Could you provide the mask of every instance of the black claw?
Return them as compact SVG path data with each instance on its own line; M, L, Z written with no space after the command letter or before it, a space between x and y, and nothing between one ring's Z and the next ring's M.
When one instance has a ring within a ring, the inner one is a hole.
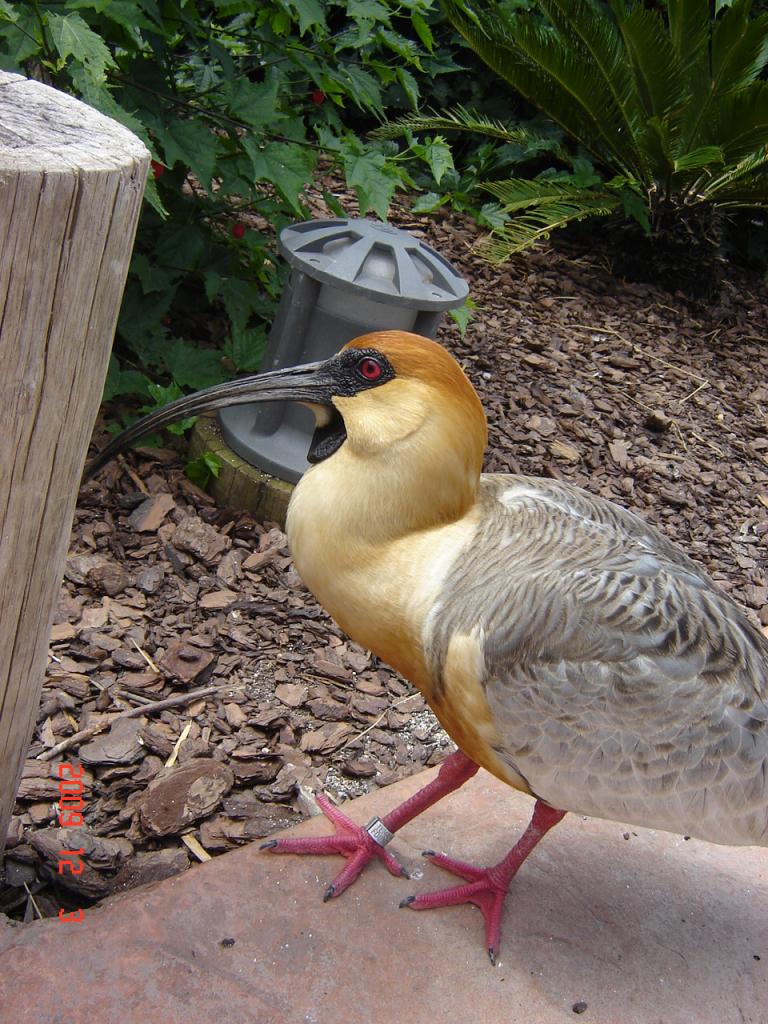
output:
M271 849L277 846L279 841L275 839L265 842L259 846L259 850Z
M407 907L415 901L417 897L414 895L406 897L399 903L399 908L403 908Z
M491 964L495 967L497 964L496 956L497 952L494 948L489 948L488 953Z
M436 851L432 850L425 850L420 854L424 857L428 857L437 856L437 855Z
M323 897L323 903L327 902L334 897L336 891L335 886L332 884L328 886L328 887Z
M405 868L405 867L401 865L400 868L400 876L406 879L410 879L411 876Z

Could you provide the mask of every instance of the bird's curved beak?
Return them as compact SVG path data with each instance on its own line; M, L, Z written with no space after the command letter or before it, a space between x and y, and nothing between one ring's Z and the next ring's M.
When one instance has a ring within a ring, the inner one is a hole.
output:
M322 361L255 375L250 375L204 389L178 399L140 419L118 435L86 465L83 481L90 479L119 452L143 437L166 425L191 416L232 405L249 403L292 400L319 406L332 406L331 398L334 380L327 361Z

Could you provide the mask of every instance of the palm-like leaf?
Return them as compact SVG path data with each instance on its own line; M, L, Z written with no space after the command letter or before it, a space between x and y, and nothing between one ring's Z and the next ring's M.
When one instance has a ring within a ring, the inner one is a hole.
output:
M507 125L498 120L492 119L460 106L441 113L431 112L424 115L418 114L408 114L394 121L385 123L371 133L372 137L378 139L396 138L407 132L434 131L452 131L469 132L494 138L500 141L525 145L544 141L544 137L520 125Z
M545 178L533 179L508 179L487 183L482 187L497 199L507 213L511 213L526 208L544 205L555 205L566 200L570 203L591 202L597 194L594 190L576 187L570 182Z
M549 237L552 232L588 217L607 215L621 208L621 201L619 197L604 193L569 201L562 199L532 207L529 211L519 216L478 247L482 255L492 263L502 263L514 255Z
M753 20L748 19L752 0L737 0L732 6L726 9L712 31L711 57L705 69L697 71L687 115L683 119L681 134L684 144L690 146L715 142L726 125L724 116L728 98L741 92L752 83L765 65L768 54L768 15L763 15Z
M624 173L635 169L637 154L624 117L614 101L611 90L589 53L556 31L529 18L515 17L503 18L495 8L483 11L481 29L477 17L470 17L460 0L443 0L443 5L451 21L475 52L517 91L544 111L596 159L603 163L610 162L616 171Z
M650 224L669 237L671 216L678 216L682 233L691 231L691 224L707 225L706 207L768 206L768 84L758 78L768 64L768 14L750 15L752 0L735 0L712 17L709 0L661 0L662 11L644 6L643 0L539 0L537 9L547 20L531 11L509 14L494 0L440 0L449 18L474 51L518 92L546 114L587 151L602 171L625 182L638 220L637 202L647 202ZM606 185L581 189L560 181L514 179L485 185L513 218L483 249L492 259L503 259L571 221L627 207L618 191ZM412 128L474 128L467 113L447 116L454 123L413 121ZM477 120L477 129L491 135L500 127ZM694 206L706 214L691 216Z
M723 149L727 163L736 163L768 144L768 82L755 82L748 90L743 90L734 96L730 96L721 104L719 143Z
M663 116L680 103L685 94L685 85L679 60L659 12L637 5L626 11L623 4L613 4L618 24L634 75L635 85L646 112L658 116Z
M709 179L706 183L701 182L700 193L702 197L712 200L719 205L727 201L727 197L735 194L746 195L749 189L749 182L753 181L757 186L767 181L764 175L757 177L757 173L768 165L768 150L764 148Z

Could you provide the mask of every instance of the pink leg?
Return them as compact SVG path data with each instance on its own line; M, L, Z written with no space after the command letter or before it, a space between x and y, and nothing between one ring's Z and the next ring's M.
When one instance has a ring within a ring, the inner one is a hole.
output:
M485 919L487 947L491 962L495 964L499 948L504 902L509 884L523 862L547 832L563 818L566 812L553 808L537 799L530 823L522 837L502 861L492 867L480 868L426 850L424 855L433 863L465 879L467 884L417 896L411 896L402 901L400 906L418 910L424 910L472 902L480 908Z
M384 849L396 831L449 793L457 789L478 771L478 766L460 751L456 751L443 762L435 779L381 819L375 818L365 827L356 824L324 797L318 795L317 800L323 812L335 826L335 834L325 837L272 839L259 847L277 853L339 854L347 858L347 864L331 883L324 896L325 901L340 894L354 882L371 859L377 856L394 876L408 876L397 860Z

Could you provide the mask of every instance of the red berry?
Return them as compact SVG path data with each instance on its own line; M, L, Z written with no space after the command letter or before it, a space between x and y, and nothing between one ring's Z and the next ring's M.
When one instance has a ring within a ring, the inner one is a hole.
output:
M162 164L155 160L151 160L151 168L155 179L159 179L164 173L166 168Z
M326 98L325 94L321 89L317 89L312 91L310 95L312 100L315 105L319 106L323 104Z
M236 222L232 227L231 232L232 236L236 239L241 239L245 235L246 231L246 226L240 222Z

